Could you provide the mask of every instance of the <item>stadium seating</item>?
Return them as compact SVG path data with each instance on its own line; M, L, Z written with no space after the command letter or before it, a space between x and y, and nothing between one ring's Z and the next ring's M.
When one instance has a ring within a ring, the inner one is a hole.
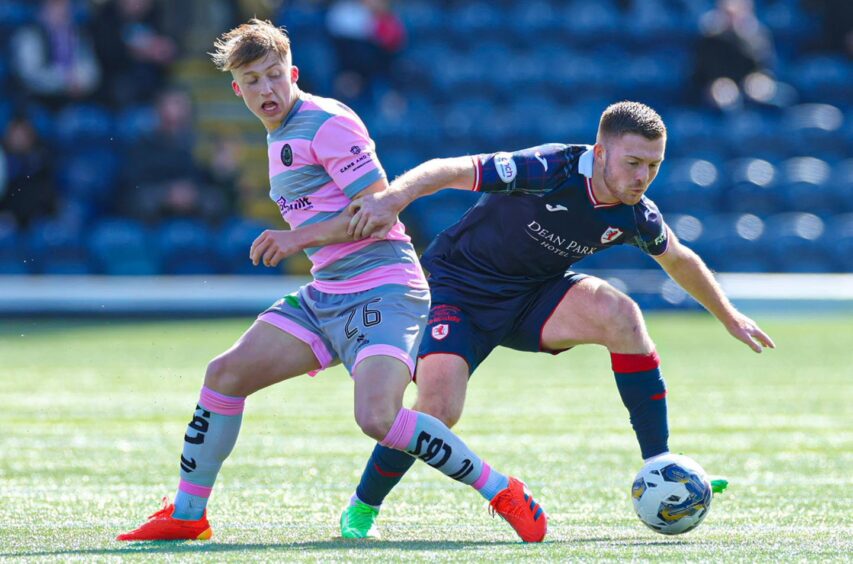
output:
M177 219L165 222L160 226L155 235L158 254L160 258L163 270L167 274L214 274L222 271L213 248L217 241L212 230L201 220Z
M599 1L411 0L394 4L408 32L408 45L392 64L391 82L400 95L353 106L368 125L389 179L430 158L520 148L546 142L593 142L600 110L617 99L639 99L659 109L668 127L667 159L650 193L677 234L720 271L851 271L850 215L853 211L853 125L850 91L853 63L842 54L816 51L820 23L800 0L756 1L757 14L774 35L778 60L773 73L790 92L786 103L750 104L728 111L713 110L689 99L692 45L700 32L699 17L715 3L710 0ZM28 103L23 108L54 153L61 217L37 221L27 229L0 226L0 273L228 273L277 274L278 270L253 268L246 257L249 245L264 227L257 220L232 218L219 225L172 219L148 226L113 216L123 149L151 131L157 119L152 105L108 108L89 102L71 102L51 108ZM328 37L317 31L325 28L324 3L295 2L280 11L293 39L304 80L317 94L332 95L335 77L335 51ZM420 250L444 227L456 222L477 197L453 190L413 203L402 215ZM8 0L0 3L0 84L12 89L8 37L18 27L36 21L37 2ZM654 262L627 248L584 260L587 267L655 268ZM17 99L0 99L0 131L18 110ZM670 304L679 297L670 289L666 297L659 291L647 299Z
M225 222L216 235L216 245L219 255L219 259L228 273L244 275L273 275L280 274L280 270L268 268L259 268L254 266L249 259L249 251L254 240L268 227L256 221L235 217Z
M789 212L770 217L767 221L767 236L772 243L765 246L765 251L770 254L775 270L783 272L830 272L834 270L832 254L826 243L829 239L825 234L825 222L815 215L801 212Z
M0 274L31 274L33 269L32 265L23 249L23 236L18 232L13 223L0 220Z
M152 243L149 231L141 224L133 220L118 217L102 219L91 231L88 238L88 245L93 261L93 268L96 273L114 275L146 275L161 274L162 270L156 248Z
M64 221L60 219L51 219L38 222L31 226L29 230L28 245L29 254L33 258L35 271L41 274L88 274L92 272L88 253L83 236L83 226L77 221Z

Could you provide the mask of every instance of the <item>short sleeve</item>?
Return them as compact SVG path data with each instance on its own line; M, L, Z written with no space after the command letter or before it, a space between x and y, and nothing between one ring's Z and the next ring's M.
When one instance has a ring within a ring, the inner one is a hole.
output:
M537 195L544 195L556 189L568 173L566 144L547 144L512 152L500 152L475 156L475 160L479 161L480 180L475 189L484 192L518 192Z
M655 203L650 199L643 197L639 203L634 206L635 221L637 229L634 239L625 242L636 246L649 255L657 256L662 254L667 250L669 239L669 229Z
M375 145L361 121L344 115L337 115L330 118L320 127L312 142L312 148L319 162L334 181L351 200L360 192L378 180L387 177L375 154Z

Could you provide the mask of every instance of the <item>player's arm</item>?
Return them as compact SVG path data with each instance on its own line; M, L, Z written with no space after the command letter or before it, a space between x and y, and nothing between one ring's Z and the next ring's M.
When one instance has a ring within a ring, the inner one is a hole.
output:
M730 302L714 278L712 273L697 254L679 242L675 235L669 231L667 249L661 254L652 256L668 274L675 281L719 320L733 336L746 344L759 354L763 347L775 348L775 344L770 337L761 330L755 322L738 311Z
M284 259L307 248L358 240L365 237L355 237L347 231L353 213L350 208L346 208L338 215L328 220L289 230L265 230L253 243L250 250L250 258L254 265L263 264L270 267L275 267ZM380 192L386 189L388 185L387 180L383 177L373 183L363 190L360 194L370 194Z
M474 156L435 159L422 163L394 180L386 189L370 193L363 193L350 205L353 215L349 222L348 231L354 238L359 239L369 235L378 238L384 237L397 221L398 214L409 204L416 199L436 192L445 188L471 190L476 188L478 179L479 165Z

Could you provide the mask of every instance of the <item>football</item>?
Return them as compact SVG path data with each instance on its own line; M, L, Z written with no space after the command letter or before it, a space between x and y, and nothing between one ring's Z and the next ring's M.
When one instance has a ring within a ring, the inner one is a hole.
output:
M631 493L635 511L642 522L650 528L662 534L673 535L687 532L698 526L709 512L712 499L712 487L707 475L701 466L689 457L675 454L665 454L651 460L643 466L634 480Z

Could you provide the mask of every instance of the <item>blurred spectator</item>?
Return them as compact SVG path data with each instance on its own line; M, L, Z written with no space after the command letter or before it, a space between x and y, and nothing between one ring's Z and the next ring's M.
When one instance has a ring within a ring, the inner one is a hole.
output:
M236 213L237 197L237 187L240 180L243 144L237 139L229 137L220 136L215 138L209 163L204 169L204 179L215 197L221 199L223 207L227 209L228 213Z
M162 31L160 5L151 0L110 0L102 5L96 15L94 28L96 49L103 66L105 77L105 91L108 101L115 107L125 107L133 104L150 102L152 98L164 85L170 63L174 61L178 53L176 42Z
M392 10L388 0L337 0L331 7L327 15L327 28L334 42L338 63L338 74L335 85L337 96L347 100L356 100L365 95L372 96L374 103L389 89L391 66L395 57L404 46L406 35L402 22Z
M19 227L26 227L34 220L52 214L56 208L55 181L51 155L30 121L23 117L15 117L10 122L3 136L2 147L5 157L6 182L4 188L0 183L0 216L11 217Z
M226 199L220 190L204 185L204 172L197 164L194 158L193 117L192 105L189 95L182 91L173 89L162 92L157 99L158 126L152 133L133 144L127 152L127 162L123 169L122 188L117 205L127 215L147 221L155 221L164 217L191 217L209 219L218 219L225 211Z
M24 27L15 32L10 43L14 73L26 93L54 110L70 101L83 99L95 92L101 81L101 72L88 31L75 22L74 7L71 0L43 0L35 23Z
M693 75L694 101L705 103L724 110L737 108L743 103L744 93L757 100L774 94L772 69L775 64L775 50L770 32L756 17L752 0L719 0L716 8L703 15L700 22L702 34L697 43L694 56Z

